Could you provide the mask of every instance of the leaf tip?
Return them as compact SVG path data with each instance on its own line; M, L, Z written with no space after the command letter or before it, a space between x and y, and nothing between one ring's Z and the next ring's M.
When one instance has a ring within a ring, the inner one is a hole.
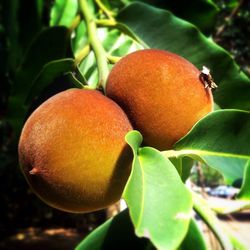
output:
M128 144L133 150L137 150L140 146L142 142L143 138L140 132L136 130L131 130L133 131L128 132L125 137L125 140Z

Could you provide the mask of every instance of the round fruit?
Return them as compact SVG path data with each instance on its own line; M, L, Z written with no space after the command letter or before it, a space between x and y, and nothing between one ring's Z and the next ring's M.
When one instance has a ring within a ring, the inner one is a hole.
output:
M175 54L165 51L153 49L148 49L132 53L121 59L112 69L107 81L106 94L112 99L120 105L128 116L134 128L139 130L143 134L145 144L152 146L160 150L165 150L171 148L175 142L185 135L192 127L196 122L212 110L213 100L210 88L205 88L203 83L200 79L200 71L192 64L183 58Z
M87 212L102 209L117 201L120 197L127 179L129 175L131 166L131 159L130 150L126 145L124 138L127 132L133 129L131 125L121 108L111 100L95 90L86 90L72 89L60 93L49 99L34 111L25 124L20 138L19 147L19 160L24 174L31 187L38 196L48 204L61 210L72 212Z

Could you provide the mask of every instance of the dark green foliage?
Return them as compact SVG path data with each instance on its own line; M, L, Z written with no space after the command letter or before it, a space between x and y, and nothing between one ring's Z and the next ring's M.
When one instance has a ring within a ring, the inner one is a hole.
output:
M194 24L201 29L204 33L208 33L212 31L214 27L216 19L216 15L218 14L219 10L219 9L212 0L198 0L188 1L178 0L174 1L170 0L142 0L142 2L145 2L160 8L167 9L177 16L190 22Z
M86 237L86 240L84 241L76 247L76 250L84 250L88 249L95 250L102 250L119 249L123 250L132 249L142 249L153 250L155 249L148 239L141 239L135 236L134 231L133 225L130 219L128 209L122 212L113 218L109 220L102 225Z

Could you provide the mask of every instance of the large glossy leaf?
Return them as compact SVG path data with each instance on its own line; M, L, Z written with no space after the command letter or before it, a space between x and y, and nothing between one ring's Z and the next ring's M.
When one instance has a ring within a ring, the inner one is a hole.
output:
M218 8L213 1L209 0L192 0L188 1L178 0L173 1L171 0L141 0L142 2L146 2L157 7L158 7L169 10L170 11L179 17L184 19L194 24L198 27L204 32L208 32L214 29L214 27L216 20L216 16L218 12Z
M121 250L134 249L145 249L150 250L155 249L150 242L146 239L139 238L135 236L133 224L131 222L127 208L126 210L120 213L113 218L107 221L92 232L74 249L79 250L104 250L117 249Z
M50 19L50 24L51 26L60 25L68 26L69 28L76 15L78 8L78 1L76 0L56 0L51 10Z
M160 152L153 148L147 147L139 148L142 141L142 137L140 133L136 131L132 131L126 135L126 140L133 150L134 156L132 172L124 190L123 196L129 208L130 213L135 229L136 234L140 237L148 237L154 245L159 249L176 249L180 244L184 238L187 232L192 209L192 199L190 194L182 182L180 176L171 162L163 157Z
M204 65L211 69L212 74L219 87L214 93L215 100L218 105L223 108L236 108L248 110L250 109L250 103L249 99L250 93L250 81L245 74L242 73L229 54L223 49L214 43L211 39L206 37L193 25L181 19L176 17L166 10L159 9L142 3L133 3L122 11L121 11L117 18L119 22L123 25L147 47L169 50L182 56L190 61L200 69Z
M202 232L199 227L198 223L193 219L191 219L189 226L188 232L180 247L179 246L178 250L193 250L199 248L199 250L208 250L208 248Z
M70 51L70 34L67 28L61 27L53 27L44 30L34 39L25 56L21 65L17 71L12 89L9 100L9 106L8 119L11 123L15 131L17 136L20 130L25 114L26 110L24 107L24 103L26 99L31 87L33 86L33 82L42 69L45 64L53 60L63 59L64 58L72 55Z
M175 155L188 155L196 159L200 159L210 166L218 170L224 175L226 182L232 184L235 180L243 178L244 169L247 162L250 158L250 112L235 110L219 110L211 113L197 123L188 134L176 143L174 147L177 152L165 151L165 156Z

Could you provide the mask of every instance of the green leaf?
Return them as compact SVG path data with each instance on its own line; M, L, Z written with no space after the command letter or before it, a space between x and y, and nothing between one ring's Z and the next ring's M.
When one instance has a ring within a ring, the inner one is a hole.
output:
M216 22L216 16L218 13L219 8L210 0L193 0L189 1L177 0L174 1L170 0L156 0L158 1L152 0L142 0L142 2L146 2L157 7L169 10L170 11L177 16L190 22L197 26L200 29L205 33L213 30Z
M120 32L122 31L115 29L113 29L107 33L107 35L103 41L103 45L106 51L110 54L111 54L115 56L123 57L123 56L136 50L137 49L142 48L139 44L135 43L130 37Z
M193 159L189 157L178 157L180 158L174 157L169 157L169 159L175 167L179 174L183 182L185 182L188 178L189 176L194 163Z
M205 37L195 26L181 19L176 17L166 10L159 9L142 3L135 3L130 5L119 13L117 20L139 40L146 47L167 50L180 55L192 62L199 70L204 65L211 69L211 73L215 81L220 86L214 93L214 97L217 104L223 108L235 108L249 110L250 106L249 95L250 97L250 81L244 73L242 73L228 52L217 45L209 38Z
M195 159L201 160L208 165L216 169L222 173L227 183L233 183L235 180L243 178L243 175L246 162L250 159L250 149L249 145L250 137L250 112L237 110L219 110L210 113L196 124L189 133L175 144L174 147L177 152L172 152L173 155L188 155ZM165 151L165 155L169 157L171 155L171 151Z
M182 160L182 173L181 177L184 183L188 178L189 178L191 170L194 164L194 160L189 157L183 157Z
M115 56L123 56L128 53L136 50L140 48L142 47L140 46L134 42L131 38L121 33L119 30L115 29L110 30L106 28L99 28L98 31L98 36L108 54ZM90 86L95 85L98 80L98 70L95 57L93 52L94 51L90 52L88 56L81 62L79 67L81 72L86 78L87 79ZM79 46L78 48L78 52L80 50ZM111 65L110 68L112 67Z
M42 69L45 64L53 60L63 59L63 58L72 56L70 49L70 32L64 27L52 27L44 30L34 39L25 56L21 65L16 73L14 82L9 99L9 106L8 119L11 123L17 137L19 133L23 123L26 112L26 108L24 106L25 101L35 79Z
M76 54L88 43L88 39L87 32L86 23L82 20L75 30L75 34L73 38L72 39L72 47L75 54Z
M134 228L131 222L128 211L127 209L117 215L113 218L107 221L92 232L74 249L77 250L104 250L117 249L121 250L134 249L147 249L149 250L154 248L150 242L146 239L142 239L135 236L134 232Z
M190 222L188 232L184 240L178 250L192 250L197 249L198 246L199 248L199 250L208 250L202 231L200 230L198 225L196 221L193 219L191 219Z
M23 57L24 52L27 48L34 36L41 30L42 26L42 16L43 2L42 0L30 1L24 1L22 2L14 0L3 0L2 5L1 15L3 14L2 20L5 32L6 37L8 41L8 56L7 60L9 69L12 73L16 71Z
M29 92L29 94L25 102L25 105L29 107L34 99L36 97L50 84L58 77L68 72L76 70L75 69L75 67L74 60L70 58L71 59L65 58L67 59L62 59L49 62L49 63L45 64L41 71L33 82L32 86ZM80 87L79 84L78 87Z
M83 60L82 61L79 66L79 69L82 75L84 75L87 80L88 84L91 86L95 85L98 80L98 70L94 53L92 50L87 57Z
M50 19L50 26L63 25L67 27L70 27L77 13L78 7L78 1L76 0L56 0L51 10Z
M229 235L230 237L231 242L234 247L234 250L249 250L249 243L245 242L247 243L244 242L244 244L240 239L239 240L237 236Z
M136 131L131 131L126 136L126 140L133 150L134 156L132 171L128 181L124 190L123 196L127 203L137 236L149 238L154 245L159 249L176 249L180 244L184 238L187 232L192 210L192 197L181 180L175 168L171 162L163 157L160 152L153 148L149 147L138 148L142 141L142 137L140 133Z
M244 176L242 186L240 192L237 197L238 198L243 200L247 200L250 201L250 159L247 163L246 167L245 168ZM249 205L250 207L250 202Z

